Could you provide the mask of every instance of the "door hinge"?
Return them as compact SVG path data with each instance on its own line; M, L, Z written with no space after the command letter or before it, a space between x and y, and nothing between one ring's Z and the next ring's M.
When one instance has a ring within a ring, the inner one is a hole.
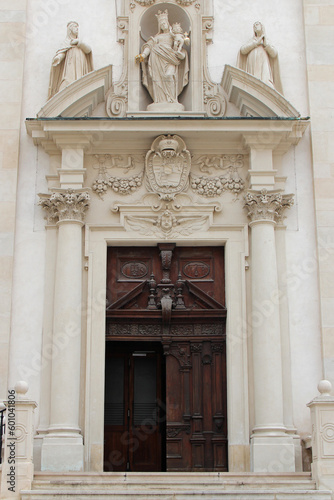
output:
M130 471L128 470L130 470L130 465L128 461L127 463L126 470Z
M129 410L128 408L127 413L128 419L130 416L130 408Z

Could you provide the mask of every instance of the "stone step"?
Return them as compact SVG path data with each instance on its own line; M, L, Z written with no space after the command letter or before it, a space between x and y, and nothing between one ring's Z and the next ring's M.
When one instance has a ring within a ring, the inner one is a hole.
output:
M332 500L332 495L330 491L317 491L303 490L295 491L291 490L283 491L270 491L261 489L249 491L233 491L217 489L216 491L210 491L197 489L193 489L188 484L188 490L179 492L177 488L171 487L169 492L156 490L144 491L140 492L126 491L126 488L121 492L101 490L92 491L78 489L78 491L59 488L59 490L21 491L21 500L105 500L109 499L116 500L134 500L138 499L149 500L188 500L192 499L197 500L217 500L221 499L226 500Z
M62 486L67 489L74 489L79 487L83 490L91 488L121 490L126 486L127 490L138 491L143 489L168 489L172 486L177 487L179 491L188 489L190 485L207 490L218 489L239 490L245 489L249 490L253 489L280 490L284 489L295 490L315 490L315 484L309 473L291 474L273 474L217 473L175 473L170 472L166 473L76 473L59 474L39 473L35 474L32 490L49 490L56 489Z
M316 486L309 473L260 474L256 473L220 473L216 472L186 473L102 473L53 473L39 472L35 474L31 490L21 492L21 500L81 500L105 500L109 498L116 500L188 500L192 499L213 500L314 500L332 500L331 492L315 490Z

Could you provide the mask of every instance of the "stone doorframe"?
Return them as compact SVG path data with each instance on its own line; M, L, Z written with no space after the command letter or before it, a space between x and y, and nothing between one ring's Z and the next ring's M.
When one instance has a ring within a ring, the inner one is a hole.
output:
M248 384L247 336L246 321L246 276L248 249L248 224L225 226L216 225L210 229L210 235L200 237L195 239L191 237L176 241L177 245L184 246L194 245L225 246L226 307L228 312L226 328L227 346L227 397L228 419L229 461L229 472L249 471L250 467ZM105 349L105 302L106 296L107 246L133 246L135 237L136 246L155 246L160 241L137 236L125 231L121 225L101 226L87 224L85 230L85 256L87 261L88 275L86 363L85 398L85 423L84 427L85 445L85 468L90 471L103 472L104 409Z

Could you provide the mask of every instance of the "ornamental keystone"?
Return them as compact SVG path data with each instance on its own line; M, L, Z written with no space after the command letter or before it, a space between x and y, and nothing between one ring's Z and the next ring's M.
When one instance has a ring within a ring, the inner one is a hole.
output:
M264 220L273 221L280 224L284 218L283 213L286 208L290 208L293 204L293 195L285 195L278 191L273 191L269 192L265 189L259 191L250 191L246 193L245 200L246 202L244 206L248 211L248 216L252 222Z
M53 223L66 220L75 220L83 222L85 217L86 212L89 207L90 199L88 192L79 190L67 189L68 190L54 192L50 195L40 195L41 198L38 204L47 211L47 219L48 223Z

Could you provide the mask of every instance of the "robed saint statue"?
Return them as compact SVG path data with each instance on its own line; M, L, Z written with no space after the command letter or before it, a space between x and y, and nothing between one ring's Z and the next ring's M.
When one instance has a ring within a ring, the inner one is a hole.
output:
M88 73L93 71L92 52L90 47L78 38L78 23L72 21L67 24L67 37L61 46L57 51L52 61L49 86L48 100L71 83Z

